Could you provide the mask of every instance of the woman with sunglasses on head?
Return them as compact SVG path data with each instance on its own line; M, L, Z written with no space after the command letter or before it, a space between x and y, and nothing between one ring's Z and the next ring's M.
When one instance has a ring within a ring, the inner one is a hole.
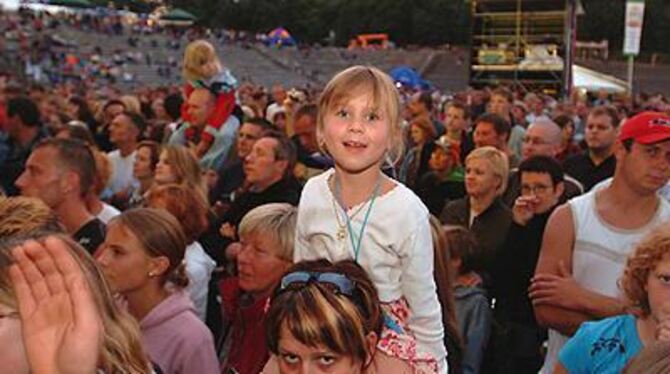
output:
M265 368L264 373L345 373L349 374L396 373L409 373L413 370L407 363L375 350L384 326L384 315L381 309L376 289L364 270L355 262L348 260L333 264L326 260L297 263L281 280L280 284L275 290L267 316L266 333L268 348L275 356Z

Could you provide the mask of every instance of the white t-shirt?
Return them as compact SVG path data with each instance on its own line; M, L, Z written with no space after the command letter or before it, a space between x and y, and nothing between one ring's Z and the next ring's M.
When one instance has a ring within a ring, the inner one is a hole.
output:
M375 199L365 230L358 259L358 263L365 269L377 288L381 302L392 302L404 298L408 301L411 312L408 323L417 340L417 347L420 352L431 354L438 362L444 360L447 354L443 341L444 332L439 301L433 276L433 247L429 221L429 212L418 197L402 184L397 183L396 187ZM299 205L294 262L324 258L334 262L347 259L354 259L354 251L348 234L338 238L339 227L328 182L335 169L331 169L308 180L304 188ZM368 207L364 206L351 222L355 235L359 234ZM340 209L340 223L344 218ZM350 213L357 210L358 206L352 208Z
M139 182L133 177L133 167L135 160L136 151L134 151L126 157L122 157L119 150L115 150L108 153L107 155L112 166L112 175L108 184L108 188L114 193L117 193Z
M185 252L186 272L189 279L189 283L187 291L196 309L196 313L200 319L204 322L206 318L209 282L211 278L211 274L216 265L215 261L206 253L200 244L196 241L191 244L187 247Z
M119 210L112 206L106 203L102 202L103 207L102 210L98 213L96 217L105 224L108 224L110 220L116 216L120 215L121 213Z

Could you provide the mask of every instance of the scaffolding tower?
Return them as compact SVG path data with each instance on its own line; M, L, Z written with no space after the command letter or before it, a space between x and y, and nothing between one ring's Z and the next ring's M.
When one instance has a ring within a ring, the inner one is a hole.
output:
M471 44L470 85L476 87L506 85L521 89L525 91L538 90L555 95L564 95L570 92L572 69L572 55L576 17L577 0L472 0L473 26Z

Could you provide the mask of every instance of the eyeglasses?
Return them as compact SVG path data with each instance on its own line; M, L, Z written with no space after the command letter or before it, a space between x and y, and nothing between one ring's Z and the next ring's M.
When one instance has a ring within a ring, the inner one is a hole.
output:
M299 271L287 274L281 279L279 291L281 291L300 285L306 285L312 282L334 286L336 291L346 296L352 297L355 289L355 283L344 275L339 273L327 272L322 273L316 272Z
M548 186L539 184L537 185L522 185L521 188L521 192L523 195L534 194L542 194L551 188L552 187Z

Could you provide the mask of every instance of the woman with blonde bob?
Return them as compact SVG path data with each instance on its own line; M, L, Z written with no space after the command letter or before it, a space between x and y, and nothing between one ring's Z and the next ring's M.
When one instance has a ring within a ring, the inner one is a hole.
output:
M659 342L670 342L670 226L667 222L651 233L637 245L635 251L628 259L619 285L629 304L629 313L593 322L585 322L561 350L555 373L586 373L621 372L631 360L645 348Z
M335 372L340 373L409 373L413 371L405 362L386 356L375 349L384 325L384 315L380 305L376 288L363 269L355 261L347 260L333 264L326 260L315 260L296 264L284 275L274 293L267 316L266 331L267 344L274 357L266 367L265 373L277 372L282 373L304 372L315 373Z
M440 217L441 222L448 225L457 225L469 228L476 238L480 246L477 262L477 269L486 272L490 272L495 255L503 244L511 222L511 211L505 205L500 198L506 189L509 172L509 164L508 157L502 151L490 146L475 148L465 159L465 186L467 194L464 198L453 201L446 205Z
M123 373L152 373L151 365L143 349L139 329L132 317L117 307L103 276L88 253L70 238L62 234L52 234L48 237L44 236L50 225L47 219L44 232L30 230L0 240L0 327L0 359L3 372L14 373L82 372Z

